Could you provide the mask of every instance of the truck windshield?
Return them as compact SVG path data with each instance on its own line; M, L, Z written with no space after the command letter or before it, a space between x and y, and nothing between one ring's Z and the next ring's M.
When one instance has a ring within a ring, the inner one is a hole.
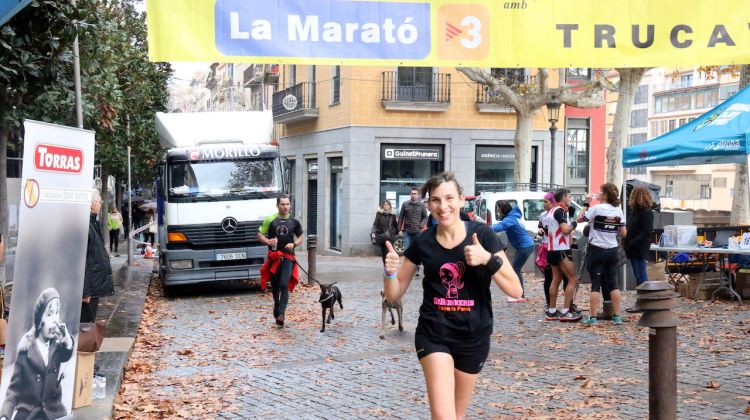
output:
M183 201L204 201L227 200L249 198L273 198L279 195L282 189L282 178L280 166L278 159L258 159L254 160L242 160L199 162L177 161L168 164L168 192L169 200L174 202Z

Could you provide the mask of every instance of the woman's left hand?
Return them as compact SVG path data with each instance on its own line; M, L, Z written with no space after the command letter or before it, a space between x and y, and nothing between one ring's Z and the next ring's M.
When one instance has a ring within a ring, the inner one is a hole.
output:
M476 232L472 236L472 245L467 245L464 249L465 257L466 261L469 266L474 266L485 265L490 260L491 254L483 248L479 241Z

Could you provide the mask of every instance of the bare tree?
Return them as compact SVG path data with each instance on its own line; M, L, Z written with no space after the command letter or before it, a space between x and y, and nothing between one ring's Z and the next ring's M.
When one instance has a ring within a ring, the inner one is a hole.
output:
M750 225L750 195L748 189L748 167L747 163L737 163L735 170L734 192L731 215L730 216L730 226L746 225ZM750 84L750 65L742 65L740 71L740 78L739 85L740 89L749 84Z
M624 181L623 166L622 160L623 156L623 148L627 141L630 125L630 117L636 91L639 85L643 75L648 69L646 68L616 68L619 75L619 80L613 88L619 93L617 103L613 124L613 134L606 152L607 162L607 182L611 182L618 186L622 186Z
M565 84L565 69L558 69L560 83L558 87L552 88L548 86L549 72L547 68L539 68L534 82L526 85L512 86L504 81L494 77L484 69L476 68L456 68L471 80L486 86L489 95L499 97L510 106L515 109L517 122L514 138L514 144L516 152L516 159L514 171L514 183L526 183L530 182L533 119L535 112L544 106L555 96L565 105L581 108L594 108L602 106L606 103L602 94L604 87L598 77L588 84Z

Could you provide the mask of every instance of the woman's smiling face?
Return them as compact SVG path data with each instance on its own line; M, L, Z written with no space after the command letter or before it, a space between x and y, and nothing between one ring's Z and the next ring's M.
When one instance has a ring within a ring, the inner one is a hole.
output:
M431 214L438 224L446 227L460 221L460 211L464 205L464 197L460 195L454 182L443 182L431 191L428 204Z

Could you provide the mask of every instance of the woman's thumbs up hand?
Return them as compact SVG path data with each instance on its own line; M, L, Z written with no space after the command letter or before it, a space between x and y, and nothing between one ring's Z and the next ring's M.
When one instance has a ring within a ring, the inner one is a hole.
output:
M388 252L385 259L384 270L386 275L391 275L395 274L398 270L400 263L400 259L398 255L390 241L386 241L385 246Z
M474 266L485 265L490 260L491 254L483 248L479 241L476 232L472 236L472 245L467 245L464 249L465 257L466 261L469 266Z

